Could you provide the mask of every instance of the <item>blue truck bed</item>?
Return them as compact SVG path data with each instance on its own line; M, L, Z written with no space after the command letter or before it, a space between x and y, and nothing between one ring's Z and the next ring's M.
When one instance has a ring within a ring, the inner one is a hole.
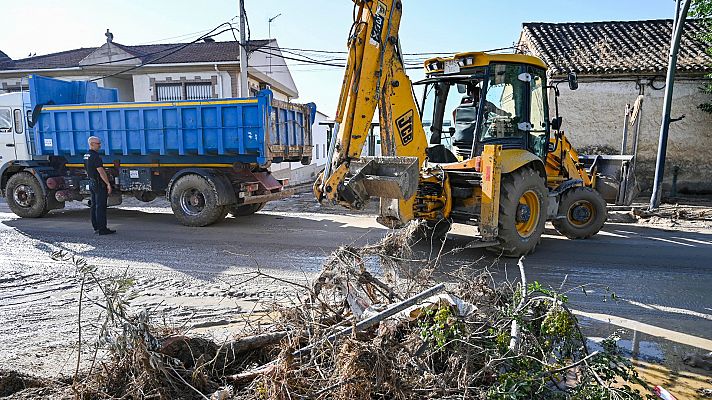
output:
M31 132L32 150L35 156L62 156L70 163L81 163L83 154L87 151L87 137L96 135L102 139L104 160L115 164L153 163L161 164L182 163L201 164L224 163L249 163L265 167L272 162L297 162L310 163L312 148L312 126L316 110L314 103L304 105L277 101L270 90L262 90L256 97L178 101L120 103L115 89L100 88L94 82L69 82L34 75L29 78L30 99L35 118Z

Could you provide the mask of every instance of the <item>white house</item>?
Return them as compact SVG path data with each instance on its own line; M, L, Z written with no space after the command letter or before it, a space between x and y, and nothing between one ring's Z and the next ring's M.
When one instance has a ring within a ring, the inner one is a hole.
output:
M16 60L12 60L0 51L0 93L19 91L27 86L26 76L34 74L69 80L94 80L101 86L119 89L119 101L154 101L238 97L240 84L239 44L233 41L219 42L211 40L193 43L159 44L128 46L113 42L113 35L106 35L110 38L98 48L81 48ZM251 96L267 86L273 91L276 100L293 101L299 97L298 90L276 40L266 40L253 40L248 42L248 84ZM324 128L315 123L313 137L314 153L318 147L325 148L326 135L318 132ZM290 169L289 163L272 166L272 170ZM313 164L326 159L322 157L313 157Z
M651 187L657 151L672 24L672 20L646 20L584 23L524 23L517 48L520 52L537 56L547 63L552 82L565 80L568 72L577 72L580 85L578 90L571 92L565 84L560 86L559 106L564 130L578 148L604 147L621 151L626 104L635 104L637 97L643 96L636 175L644 189ZM699 110L697 106L709 100L709 96L700 91L705 75L712 72L712 56L705 51L711 44L700 42L699 35L703 29L702 22L688 19L685 27L678 60L672 108L672 118L686 117L671 124L665 173L665 186L669 188L675 168L679 171L678 189L682 191L712 193L712 164L708 156L712 151L712 115ZM549 99L553 111L553 92ZM630 141L626 151L630 153L632 147Z

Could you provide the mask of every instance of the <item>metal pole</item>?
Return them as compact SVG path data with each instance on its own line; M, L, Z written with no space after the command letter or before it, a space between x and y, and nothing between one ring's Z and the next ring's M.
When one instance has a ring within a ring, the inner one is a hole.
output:
M281 12L273 17L268 19L268 37L270 44L272 39L271 32L271 23L275 20L280 16L281 16ZM272 59L272 55L268 53L267 58L269 58L269 72L271 75L272 71L272 65L271 63ZM273 49L270 49L271 54Z
M652 210L658 208L660 204L662 193L662 187L669 130L673 90L677 61L677 56L684 27L691 0L681 0L676 0L676 12L671 41L669 56L669 63L666 81L665 96L659 139L655 176L653 191L650 201L649 209ZM683 2L680 8L681 1Z
M625 156L627 148L627 142L629 129L629 125L631 112L631 108L630 104L626 104L624 120L623 135L620 154Z
M246 18L244 4L244 0L239 0L240 14L240 51L239 55L240 73L240 90L239 97L249 97L248 84L248 63L246 47L247 46L245 22Z

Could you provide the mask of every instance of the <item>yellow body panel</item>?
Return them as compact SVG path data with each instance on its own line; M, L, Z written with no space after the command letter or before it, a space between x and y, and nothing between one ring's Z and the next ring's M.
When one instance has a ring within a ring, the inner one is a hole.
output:
M498 233L500 190L502 167L499 161L503 159L502 154L503 150L501 145L485 145L482 155L482 179L481 202L480 233L484 241L494 240Z
M425 69L428 74L444 72L444 63L448 61L456 61L461 62L461 68L463 69L486 66L492 63L516 63L532 65L540 68L547 69L546 64L539 58L527 55L519 54L490 54L482 52L466 52L462 53L458 53L452 57L443 58L439 57L429 59L424 62ZM473 64L464 65L463 60L472 58ZM435 69L430 69L429 66L434 63L437 63L438 67Z
M579 161L579 157L578 153L573 147L566 136L561 132L558 144L556 138L552 138L551 142L556 144L556 149L552 152L548 153L545 166L547 178L547 182L550 187L556 187L565 181L573 179L581 180L586 187L595 187L595 170L590 174L582 165Z
M543 164L543 160L536 155L526 150L520 149L505 149L501 151L501 170L503 174L510 173L529 163L534 162Z

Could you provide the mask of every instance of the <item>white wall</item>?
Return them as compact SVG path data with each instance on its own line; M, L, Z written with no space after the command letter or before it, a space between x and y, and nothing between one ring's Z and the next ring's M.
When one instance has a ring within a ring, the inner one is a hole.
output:
M217 86L215 90L220 98L231 97L231 79L229 74L222 71L218 72L214 71L194 72L155 73L148 73L133 76L134 97L136 101L151 101L151 97L154 89L150 83L151 77L157 81L164 81L169 77L174 81L179 82L182 77L188 80L192 80L196 77L202 80L209 80L213 77L217 77Z
M622 136L625 107L627 103L633 104L639 92L635 82L588 82L581 77L578 91L571 91L562 84L559 101L560 113L563 118L563 129L577 148L588 146L609 146L620 151ZM673 166L679 166L678 188L712 190L712 162L709 157L712 152L712 116L697 109L698 105L710 99L700 91L701 81L679 79L675 85L671 116L675 118L685 114L686 119L671 124L669 137L665 179L666 187L672 180ZM649 86L645 86L644 100L636 175L643 184L644 189L649 188L653 179L663 102L664 90L654 90ZM655 81L655 88L663 86L665 82ZM553 116L553 95L551 100Z
M132 80L123 78L112 77L110 78L105 78L99 81L99 85L108 88L114 88L118 89L119 95L119 101L124 102L130 102L134 101L134 91L133 84Z

